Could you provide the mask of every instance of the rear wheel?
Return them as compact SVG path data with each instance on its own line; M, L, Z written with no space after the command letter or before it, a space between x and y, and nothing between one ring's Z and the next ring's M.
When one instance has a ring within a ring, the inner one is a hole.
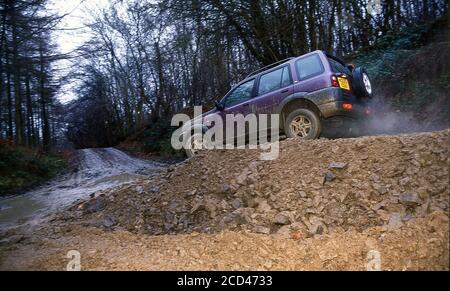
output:
M310 140L319 138L322 130L322 125L319 117L314 112L307 109L298 109L289 114L286 120L285 125L285 132L288 138L297 138L301 139Z

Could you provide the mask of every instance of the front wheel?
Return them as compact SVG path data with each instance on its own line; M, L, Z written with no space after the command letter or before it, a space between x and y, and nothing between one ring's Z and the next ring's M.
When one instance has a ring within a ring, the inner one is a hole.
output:
M192 158L202 151L206 150L206 144L202 134L194 134L188 139L185 145L185 152L188 158Z
M307 140L311 140L319 138L322 130L322 125L319 117L313 112L307 109L298 109L289 114L286 120L285 125L285 132L288 138L297 138Z

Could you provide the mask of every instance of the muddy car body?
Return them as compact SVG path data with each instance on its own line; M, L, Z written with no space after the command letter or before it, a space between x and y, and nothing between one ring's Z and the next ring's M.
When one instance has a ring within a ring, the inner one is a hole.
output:
M326 132L333 134L345 134L354 132L359 129L360 121L366 119L370 114L368 102L373 96L373 89L367 73L362 67L356 68L352 65L347 65L340 59L321 51L317 51L295 58L287 59L263 68L253 73L233 88L221 101L216 103L216 108L201 117L205 117L214 114L221 116L224 120L227 115L240 114L244 116L251 114L259 115L264 114L278 114L280 129L288 138L316 139ZM190 157L194 154L191 149L187 149L187 153ZM202 132L208 129L203 125Z

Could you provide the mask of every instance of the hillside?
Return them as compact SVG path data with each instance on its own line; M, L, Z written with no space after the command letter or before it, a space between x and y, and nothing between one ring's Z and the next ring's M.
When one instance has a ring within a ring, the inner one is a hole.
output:
M397 33L390 33L380 39L371 47L356 54L347 56L346 60L366 68L374 82L376 100L372 104L375 108L376 118L373 123L373 132L390 133L439 130L447 128L450 123L450 101L448 95L450 80L450 25L448 17L444 17L434 22L425 24L423 23L410 26Z
M70 210L50 217L50 223L33 230L33 236L18 229L5 232L0 263L1 269L57 269L63 267L61 251L75 246L87 256L85 267L89 269L276 269L347 269L358 270L365 269L367 252L374 250L381 252L383 263L382 268L399 270L408 269L449 269L449 225L448 221L449 201L448 175L450 130L438 132L392 136L366 137L354 139L305 141L289 140L282 142L280 158L274 161L263 162L258 160L258 152L249 150L222 152L209 152L170 168L158 175L121 188L97 193L94 198L73 206ZM35 247L40 251L26 258Z

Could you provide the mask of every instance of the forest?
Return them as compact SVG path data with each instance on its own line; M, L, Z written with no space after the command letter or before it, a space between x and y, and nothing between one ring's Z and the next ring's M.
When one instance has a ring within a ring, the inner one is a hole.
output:
M113 1L106 7L92 11L84 22L92 38L71 54L60 54L52 35L65 15L52 15L46 10L47 0L2 0L0 8L0 139L8 140L17 145L40 149L45 152L70 146L80 148L113 146L130 136L148 128L166 132L170 116L188 106L207 104L221 96L254 69L291 56L296 56L319 49L344 57L366 51L379 40L415 25L430 23L447 16L448 2L443 0L409 0L387 1L347 0L307 0L303 1L283 0L261 0L241 1L197 0L183 1L175 0L141 1L133 0ZM62 105L57 96L58 91L64 83L75 83L76 99ZM62 75L57 64L62 58L73 62L71 73Z

